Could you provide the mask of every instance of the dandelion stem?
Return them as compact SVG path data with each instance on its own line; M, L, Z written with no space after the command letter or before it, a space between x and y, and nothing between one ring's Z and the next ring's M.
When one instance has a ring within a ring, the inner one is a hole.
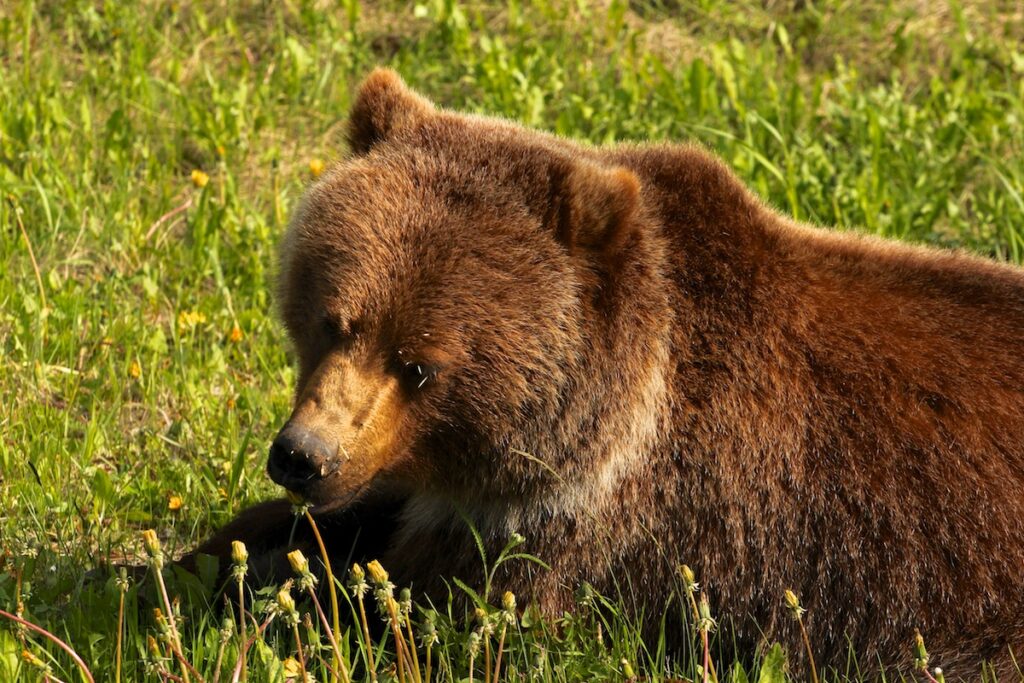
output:
M300 670L302 683L306 683L307 677L305 659L302 642L298 628L298 623L296 620L292 625L293 634L296 642L298 659Z
M89 669L81 658L67 643L48 631L20 617L0 609L0 615L9 619L45 637L69 654L79 668L89 683L94 683L94 679Z
M318 599L315 591L311 585L308 590L312 600L319 619L324 628L327 632L328 639L331 644L333 651L341 673L341 678L345 683L349 683L350 679L347 668L342 658L341 652L337 641L332 631Z
M243 662L245 657L245 653L248 649L265 630L274 619L273 613L260 625L258 625L256 631L252 637L243 643L243 647L242 656L236 664L232 677L231 683L239 683L239 679Z
M369 669L372 683L377 683L377 674L373 659L373 648L368 626L368 622L367 618L362 594L358 594L357 599L363 631L364 643L364 652L366 659L367 668Z
M173 653L182 666L182 678L185 683L190 683L189 670L196 672L197 678L202 679L199 675L185 658L181 650L180 637L176 625L175 615L171 607L169 596L159 563L155 563L153 567L153 572L156 577L160 594L167 613L167 620L171 636L171 641L170 646Z
M703 645L703 683L708 683L710 666L709 639L706 629L701 630Z
M407 650L410 654L410 658L413 669L413 676L416 683L422 683L422 681L418 658L416 657L415 640L409 613L407 612L405 616L406 630L407 628L408 645Z
M491 681L491 651L489 634L485 632L484 637L485 670L485 682Z
M244 595L244 576L240 576L238 582L238 595L239 627L240 643L243 647L240 649L241 663L241 670L240 674L242 682L247 680L247 648L245 647L247 634L247 627L245 618Z
M223 658L227 643L227 639L222 639L219 646L217 655L214 666L214 674L213 683L219 683Z
M124 612L125 592L122 587L119 591L119 604L117 626L118 630L116 639L115 662L115 683L120 683L121 679L124 620Z
M389 613L391 626L394 634L396 654L398 677L400 683L404 683L407 680L405 671L406 667L406 658L404 644L404 635L395 609L393 600L389 599L387 609Z
M692 590L687 590L687 593L695 621L699 624L700 622L700 616L698 606ZM718 677L713 662L711 662L710 657L705 657L706 667L709 671L712 679L714 683L718 683ZM701 633L705 646L708 646L708 638L706 632L702 629Z
M503 649L507 628L507 623L502 628L499 638L498 647L495 666L494 670L493 683L498 683L499 679L503 653Z
M304 513L316 539L321 556L326 572L332 611L332 629L335 641L339 639L340 631L339 608L337 594L334 577L328 554L317 525L311 514L307 508ZM376 675L374 674L373 680L376 680Z
M808 634L801 617L798 614L797 619L805 646L808 658L810 663L812 679L813 683L819 683L815 661Z

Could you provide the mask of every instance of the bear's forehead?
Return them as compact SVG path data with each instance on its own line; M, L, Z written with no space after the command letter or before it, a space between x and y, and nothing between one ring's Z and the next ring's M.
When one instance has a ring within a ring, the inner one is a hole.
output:
M319 279L337 286L393 290L409 280L445 280L445 275L460 268L489 238L500 237L487 227L500 222L506 229L510 226L486 199L487 187L474 187L474 181L454 172L445 163L431 164L415 158L405 165L391 159L384 161L365 160L341 165L310 190L294 219L282 246L282 263L289 271L316 271Z
M530 238L527 198L541 191L545 174L523 161L510 158L493 158L485 153L454 149L441 152L403 145L397 146L343 163L333 169L309 191L292 225L296 239L310 244L357 250L382 248L427 249L439 246L457 246L461 238L478 243L490 237L506 237L510 233L522 238ZM438 244L437 230L443 230L449 239Z

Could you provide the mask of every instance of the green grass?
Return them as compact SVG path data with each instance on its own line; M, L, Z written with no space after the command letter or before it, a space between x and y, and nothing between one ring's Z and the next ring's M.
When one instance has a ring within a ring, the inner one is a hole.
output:
M414 86L446 107L496 114L593 142L634 139L699 140L722 155L765 200L800 219L949 247L961 247L1017 263L1024 260L1024 19L1019 4L1008 0L777 2L709 0L613 3L601 10L546 0L501 7L434 0L415 6L345 2L107 2L10 0L0 10L0 609L15 610L71 642L100 680L113 680L118 594L113 583L86 579L89 568L141 558L140 529L157 528L169 554L188 548L244 506L275 493L263 474L265 445L288 413L293 372L281 329L272 316L276 241L311 175L308 162L342 155L341 133L353 86L375 64L391 64ZM511 636L506 671L542 673L545 681L624 677L622 659L650 679L696 675L697 658L666 664L655 643L641 644L631 624L615 617L598 629L599 613L585 605L562 623L534 625ZM43 640L0 626L0 680L37 680L40 670L20 661L26 647L51 665L60 680L77 680L69 658ZM202 607L202 586L181 581L174 590L186 596L185 651L198 668L211 679L221 618ZM145 635L157 629L132 588L128 595L124 681L157 675L146 661ZM440 625L437 651L452 679L467 676L465 644L474 626L459 619ZM272 631L250 657L254 681L276 676L279 661L295 652L289 631ZM195 168L210 176L202 189L190 180Z

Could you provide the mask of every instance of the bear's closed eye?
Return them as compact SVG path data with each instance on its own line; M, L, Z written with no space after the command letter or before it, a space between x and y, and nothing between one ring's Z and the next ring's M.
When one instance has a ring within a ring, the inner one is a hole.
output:
M400 363L400 376L403 386L410 389L422 389L430 382L435 379L439 368L422 362L401 360Z

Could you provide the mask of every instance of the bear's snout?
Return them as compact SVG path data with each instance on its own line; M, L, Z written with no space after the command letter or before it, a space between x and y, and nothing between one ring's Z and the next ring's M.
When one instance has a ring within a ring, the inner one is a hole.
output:
M296 423L289 422L280 431L271 446L267 466L268 474L274 482L291 491L303 493L312 485L328 477L338 469L340 461L337 457L338 447L332 448L317 434Z

